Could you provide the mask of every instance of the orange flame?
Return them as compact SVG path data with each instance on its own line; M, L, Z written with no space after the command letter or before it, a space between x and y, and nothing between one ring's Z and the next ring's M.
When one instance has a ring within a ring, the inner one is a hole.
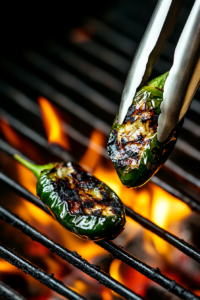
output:
M94 130L92 133L90 140L90 142L86 151L82 157L79 163L80 163L80 165L87 169L93 170L97 164L101 159L101 151L105 150L103 148L103 147L105 143L105 137L102 132L98 131L99 130Z
M102 292L101 293L102 299L105 300L113 300L113 295L112 297L111 291L106 288L103 288Z
M121 261L116 259L114 259L111 264L110 267L110 273L111 277L112 277L116 280L122 283L123 283L123 279L120 274L120 270L118 269L120 269Z
M169 226L172 222L177 222L181 220L190 214L190 210L188 206L184 203L180 201L159 187L152 183L153 187L153 194L154 192L153 198L151 214L151 220L158 225L163 228L167 230ZM167 256L168 252L169 254L169 249L170 245L166 242L154 234L152 237L155 245L158 251L162 254Z
M6 119L4 118L3 117L0 121L0 125L2 132L10 144L14 146L14 147L19 149L21 148L21 144L20 139L13 129L10 127Z
M2 259L0 259L0 270L1 274L3 272L18 272L18 269L14 266L9 263L10 262L5 261Z
M24 153L24 154L29 156L31 160L36 160L38 161L39 156L38 149L29 141L25 138L21 136L10 126L5 118L1 118L3 119L0 119L0 127L3 134L6 139L9 143L11 145ZM31 152L30 150L31 148Z
M48 139L49 143L56 143L60 145L62 147L68 150L70 150L70 145L68 140L65 134L62 130L62 126L57 113L56 112L55 108L53 106L48 100L43 97L39 97L38 101L40 105L42 113L44 125Z

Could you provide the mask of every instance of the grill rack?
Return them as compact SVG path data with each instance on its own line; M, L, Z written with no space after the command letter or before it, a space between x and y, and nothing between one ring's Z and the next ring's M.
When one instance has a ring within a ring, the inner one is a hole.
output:
M67 99L66 96L62 95L64 97L55 97L55 93L54 92L55 90L46 85L41 85L41 80L38 81L37 78L29 77L25 78L27 74L24 73L24 79L21 80L29 80L29 84L33 84L34 81L35 87L39 82L39 90L37 86L37 88L41 93L45 95L53 101L60 104L61 106L66 102L65 104L68 111L70 110L69 108L69 104L71 104L71 112L76 111L77 115L77 111L80 112L79 108L72 102L70 102L70 99ZM176 190L165 182L161 180L157 177L154 177L153 180L156 183L160 186L171 191L171 193L175 195L176 197L178 194L178 198L182 198L186 199L186 202L191 205L190 207L194 210L196 209L199 213L199 201L189 195L184 191L179 192L181 189ZM92 126L98 128L101 126L102 130L108 133L108 128L110 127L99 119L90 114L87 113L89 112L82 110L81 114L83 111L84 121L86 121L86 119L90 120ZM60 149L53 147L48 147L50 151L57 155L61 157L66 157L61 159L69 159L67 154ZM187 175L188 182L192 182L195 187L195 188L199 188L199 183L198 179L193 176L191 179L192 175L187 173L188 172L182 172ZM190 153L193 157L198 158L199 152L194 148L189 146ZM43 142L43 146L47 147L47 143L45 140L37 139L40 141L39 143ZM27 130L27 126L22 126L21 131ZM14 69L14 72L20 70L19 65L18 68ZM10 64L10 70L12 69L13 71L13 64ZM3 66L5 62L5 60L2 62L1 60L1 66ZM8 69L10 61L8 61L6 63ZM24 72L18 72L16 75L18 76ZM164 72L158 67L157 71L162 72ZM188 146L185 142L184 147L188 148ZM196 131L198 137L198 127ZM84 136L84 140L86 144L87 142ZM124 75L126 72L125 67L124 69ZM195 296L191 296L192 298L191 299L197 299L193 297ZM52 99L52 94L54 95L54 99ZM172 287L174 284L174 282L172 282ZM95 46L98 46L97 42ZM99 54L99 51L95 52ZM183 298L185 299L189 299L191 298ZM32 81L31 83L32 79L34 79L33 82ZM198 106L198 101L197 103L197 108ZM80 113L79 114L79 118L80 117ZM60 99L60 101L57 100ZM128 59L127 62L128 64ZM82 115L81 116L83 119ZM27 134L28 136L28 131ZM195 182L196 184L193 183Z
M141 273L168 290L172 293L179 297L183 299L200 299L200 298L192 293L185 289L174 281L163 275L158 268L154 269L144 263L126 251L122 248L109 241L99 241L95 243L102 247L113 255L113 257L117 258ZM200 251L187 243L164 230L147 219L136 213L130 208L126 207L126 211L127 215L131 217L141 225L155 233L163 239L167 241L176 246L176 248L180 250L197 261L199 262L200 255ZM34 195L29 192L24 188L6 176L2 173L0 173L0 179L5 184L10 187L24 198L40 207L47 213L47 210ZM12 225L14 222L14 226L20 229L27 234L28 229L27 229L29 225L24 222L23 225L17 225L17 221L22 223L22 220L15 216L15 221L12 214L12 219L8 221L7 214L11 219L11 213L2 207L0 209L0 217L4 220ZM142 299L137 294L130 296L126 294L127 299ZM30 230L28 234L32 239L37 240L36 236L31 234ZM12 147L9 154L19 152ZM0 255L3 259L7 257L3 254L0 248ZM125 296L123 292L120 289L120 295ZM7 150L11 147L6 144ZM9 262L14 263L14 261L8 259ZM43 244L40 238L39 242ZM103 283L105 284L106 280L104 279ZM103 281L99 280L100 284ZM4 149L5 152L5 146ZM23 264L22 267L23 270Z

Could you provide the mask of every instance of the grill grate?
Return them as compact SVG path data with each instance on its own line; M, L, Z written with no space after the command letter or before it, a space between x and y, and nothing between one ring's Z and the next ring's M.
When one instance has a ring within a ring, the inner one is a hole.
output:
M45 285L67 298L75 300L86 300L86 298L81 296L69 288L60 281L56 279L55 279L53 274L48 274L32 264L25 259L20 256L1 243L0 244L0 257L1 257L13 265L14 265L20 269L22 269L24 273L26 273L30 275Z
M0 92L3 98L1 113L8 121L11 126L35 144L51 154L64 160L74 160L79 158L79 152L74 159L71 154L54 145L50 146L41 131L41 126L36 124L41 122L39 115L39 106L34 100L40 95L44 96L64 111L67 117L71 117L74 121L69 124L62 120L63 129L74 144L80 146L80 153L88 146L90 133L94 128L98 129L107 136L114 116L117 110L123 85L133 54L136 49L156 1L146 2L141 0L133 2L127 0L120 2L98 18L90 17L83 23L81 28L72 30L39 45L32 44L30 49L16 53L5 53L0 56L0 62L2 78L0 82ZM178 141L172 157L151 181L184 202L193 210L200 214L200 204L199 200L200 188L199 172L200 148L198 140L200 136L199 116L200 112L199 91L198 91L185 120L181 136ZM52 241L15 215L0 206L0 218L22 231L33 239L48 247L52 251L103 284L127 299L143 299L124 286L117 282L107 274L85 261L76 253L71 252ZM163 275L158 268L152 268L112 242L106 241L95 242L116 257L182 299L200 299L199 297L188 291L174 281ZM37 269L18 255L0 244L0 255L12 263L25 270L30 269L33 276L61 294L72 299L84 299L50 276ZM126 207L127 215L144 227L174 246L200 263L200 251L177 237L157 226L128 207ZM155 67L152 76L152 78L170 69L174 48L184 22L187 17L191 3L186 1L174 34L171 38L158 63ZM0 180L14 192L48 212L48 211L36 197L3 173L0 173ZM0 149L10 155L19 152L2 140L0 140ZM90 143L90 147L107 159L107 153L105 149L94 143ZM143 12L138 20L138 11ZM142 10L144 5L148 6L146 10Z
M174 281L163 275L158 268L154 269L144 263L120 247L116 245L112 242L104 241L98 241L96 243L112 254L112 255L138 271L149 278L168 290L172 293L184 299L200 299L192 293L188 291ZM191 257L198 261L199 261L200 253L197 249L160 228L154 224L138 214L129 208L126 208L127 215L129 216L146 228L150 229L151 231L155 233L162 238L166 240ZM42 239L38 240L36 236L32 234L30 230L28 230L28 225L21 220L21 224L17 225L20 221L16 219L16 216L14 221L13 216L11 222L6 215L8 214L2 207L0 210L0 217L15 226L20 229L26 234L43 244ZM22 196L29 200L31 198L35 198L33 202L37 203L39 202L37 198L32 195L31 197L27 196L27 191L24 192L25 189L14 183L8 178L8 180L4 174L1 174L1 180L8 185L12 186L12 190L18 190ZM138 298L132 298L138 296L130 296L126 294L127 299L140 299ZM43 210L43 205L39 204ZM8 215L11 219L11 214ZM103 283L106 285L104 279ZM126 296L120 292L121 295ZM50 248L51 252L53 250ZM46 211L46 207L44 210Z
M188 291L174 281L163 275L158 268L154 269L149 266L132 255L120 247L116 245L110 241L98 241L96 243L112 254L114 258L115 257L119 259L128 265L132 267L141 273L159 284L168 290L172 293L184 299L199 299L199 297ZM21 220L6 210L2 206L0 209L0 217L7 222L21 230L26 234L27 234L33 239L38 241L46 246L47 246L47 242L46 238L44 244L44 237L38 232L26 223ZM15 265L15 261L10 258L11 253L4 252L0 247L0 256L4 258L10 262ZM122 295L128 298L125 299L143 299L136 295L124 294L124 291L120 290L116 291ZM50 249L53 253L55 251L51 248L55 246L62 247L52 242ZM105 285L107 285L107 280L104 276L104 280L100 279L99 281ZM77 254L73 253L72 257L75 259L77 258ZM132 217L133 213L132 211L128 214ZM64 257L59 251L59 256ZM190 250L196 251L190 246ZM69 262L73 264L71 257ZM91 268L89 275L93 277L91 273ZM23 268L23 262L20 268L24 269ZM5 255L9 255L7 259ZM0 177L3 179L4 175ZM182 246L184 245L181 241ZM20 192L22 193L22 188ZM56 254L58 252L56 249ZM118 282L118 287L120 285ZM48 247L50 246L48 243Z

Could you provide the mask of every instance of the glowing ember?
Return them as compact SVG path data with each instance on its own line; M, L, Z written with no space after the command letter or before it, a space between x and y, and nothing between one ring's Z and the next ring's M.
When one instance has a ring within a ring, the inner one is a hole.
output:
M78 28L74 29L71 33L71 37L70 35L71 42L76 43L80 43L87 42L91 40L91 35L83 29L81 28Z
M43 119L44 125L49 143L56 143L62 147L67 150L70 150L70 146L67 137L63 131L62 130L62 126L58 115L55 110L55 109L49 101L43 97L40 97L38 100L41 108Z

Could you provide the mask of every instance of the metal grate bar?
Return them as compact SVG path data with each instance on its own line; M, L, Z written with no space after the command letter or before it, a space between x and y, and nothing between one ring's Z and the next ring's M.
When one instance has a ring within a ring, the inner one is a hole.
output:
M177 281L173 280L169 279L169 278L162 274L158 268L152 268L135 257L131 254L129 253L121 247L114 244L113 242L109 241L98 241L96 243L112 254L114 257L122 261L136 270L147 277L160 285L166 289L170 292L184 300L195 300L200 299L198 296L187 290L180 285L175 282Z
M86 298L80 295L74 291L69 288L60 281L55 278L53 274L48 274L31 263L24 258L17 254L1 243L0 244L0 257L7 261L18 268L18 269L22 269L23 272L30 275L40 282L68 299L73 300L86 300Z
M2 296L10 300L27 300L24 297L17 292L12 289L12 288L0 281L0 296Z
M47 43L45 48L49 53L53 54L60 59L66 64L71 66L76 69L85 76L87 76L93 80L94 80L114 91L118 93L122 93L123 86L122 82L117 79L112 75L100 68L90 62L89 62L77 55L72 51L64 47L55 41L53 39L51 42Z
M93 278L97 280L104 285L127 299L141 300L142 298L121 284L111 277L106 273L100 270L99 267L91 264L85 260L78 254L74 250L73 252L54 242L48 238L48 237L41 233L17 216L1 206L0 207L0 218L11 225L17 228L34 240L40 243L49 249L49 250L68 262L88 275Z

